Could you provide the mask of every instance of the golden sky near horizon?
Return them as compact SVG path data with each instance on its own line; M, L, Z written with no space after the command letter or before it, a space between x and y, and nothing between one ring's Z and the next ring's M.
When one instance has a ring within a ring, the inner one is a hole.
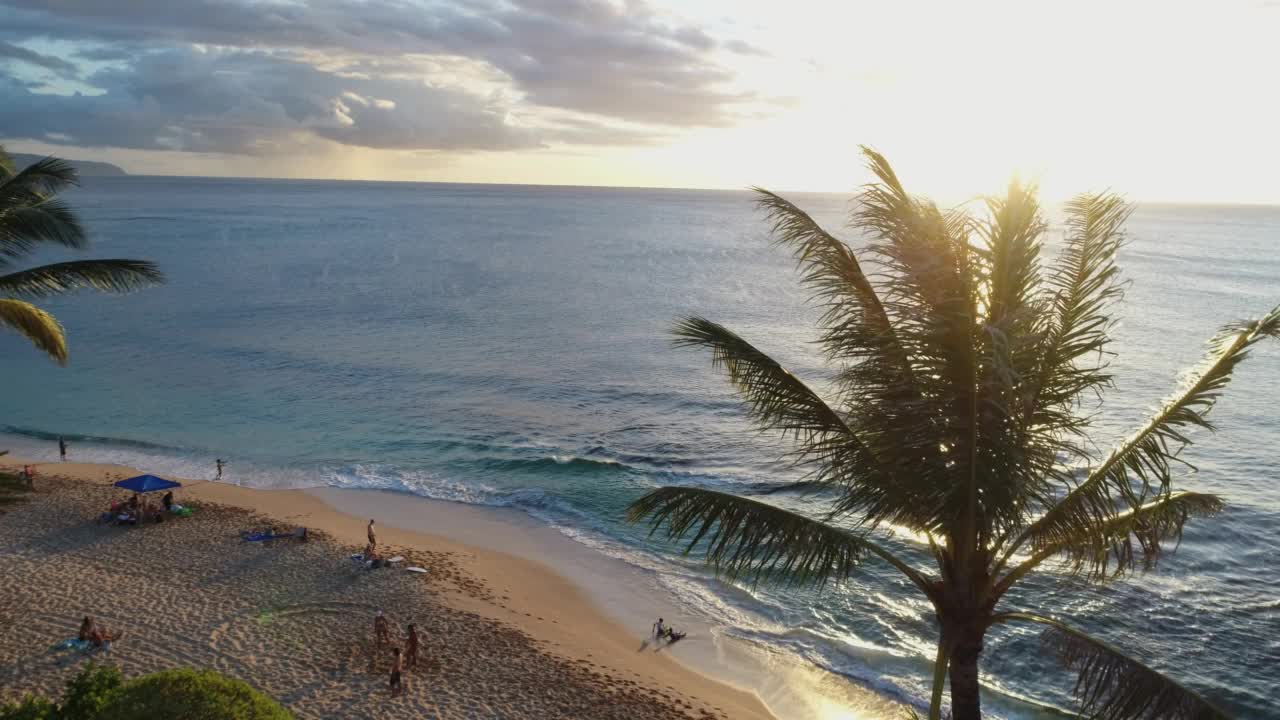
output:
M0 12L16 19L0 35L0 77L10 76L8 110L0 109L0 136L12 149L110 160L134 172L369 179L695 187L765 186L788 190L843 191L867 179L855 155L860 143L882 150L914 189L954 201L998 189L1013 174L1039 182L1050 199L1107 186L1147 200L1280 203L1277 74L1280 63L1280 0L1189 2L759 2L599 0L422 0L410 16L366 12L355 29L352 0L310 0L280 33L254 12L285 12L279 3L241 5L248 31L234 26L235 13L209 14L198 0L174 0L171 11L104 20L89 0L65 2L56 14L25 0L0 0ZM57 119L75 112L83 121Z

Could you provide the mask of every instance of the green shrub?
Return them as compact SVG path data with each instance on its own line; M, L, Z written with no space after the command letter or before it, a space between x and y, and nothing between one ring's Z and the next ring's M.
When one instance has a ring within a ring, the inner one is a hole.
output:
M186 669L163 671L125 682L117 668L91 664L68 683L60 705L42 697L27 695L22 701L0 706L0 720L199 720L292 720L292 715L274 701L240 680L225 677L213 672Z
M90 663L68 682L62 703L57 704L43 697L28 695L19 703L6 705L0 709L0 720L94 720L105 701L107 694L122 685L122 677L117 668Z
M119 688L110 692L104 705L93 720L135 720L139 718L154 720L292 720L292 715L277 703L242 681L225 677L214 672L182 669L159 672L129 681Z
M90 663L74 678L67 683L62 702L59 706L56 720L95 720L106 703L109 694L122 686L123 678L119 670L111 666L102 666Z
M58 720L57 707L50 701L40 696L27 695L20 702L7 704L0 708L0 720Z

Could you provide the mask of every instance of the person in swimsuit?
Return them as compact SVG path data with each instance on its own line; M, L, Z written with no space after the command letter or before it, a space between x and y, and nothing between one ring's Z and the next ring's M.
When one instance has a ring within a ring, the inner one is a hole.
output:
M223 470L225 463L220 457L216 461L216 480L221 480L223 476Z
M405 655L405 667L412 668L416 667L418 657L419 645L419 637L414 623L407 626L407 635Z
M95 625L93 619L89 616L85 616L82 621L77 636L80 641L89 641L91 638L95 630Z
M380 648L384 645L390 644L390 638L389 625L382 611L378 611L374 621L375 641L376 647Z
M95 625L88 638L89 641L93 647L109 649L110 643L121 638L124 633L118 632L113 633L106 629Z
M393 663L389 680L389 686L392 697L397 697L403 692L402 679L402 660L400 648L393 648Z

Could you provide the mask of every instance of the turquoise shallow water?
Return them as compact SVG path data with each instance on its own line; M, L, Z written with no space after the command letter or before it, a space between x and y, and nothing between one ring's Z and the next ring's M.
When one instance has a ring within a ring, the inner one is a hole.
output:
M379 487L461 502L517 507L589 546L656 572L675 595L725 623L737 637L778 647L879 691L916 699L923 695L933 631L926 606L889 573L873 567L844 586L804 593L729 588L618 520L626 503L651 487L679 482L749 492L795 475L776 459L786 447L749 429L733 396L702 356L672 349L666 335L674 316L701 312L737 330L819 385L827 375L809 344L813 318L787 259L769 246L746 193L201 179L94 178L72 197L97 242L96 255L152 258L170 275L170 285L121 298L66 298L47 303L69 329L71 366L60 370L10 336L3 334L5 447L51 456L53 435L69 436L74 459L123 462L185 476L210 476L214 457L227 458L229 478L251 485ZM1244 718L1275 718L1280 684L1280 410L1280 351L1266 346L1244 367L1215 417L1223 432L1199 436L1183 486L1222 492L1232 501L1227 514L1191 527L1179 552L1151 575L1093 590L1048 575L1027 585L1011 599L1014 605L1071 619L1185 680ZM1280 301L1280 208L1144 206L1135 214L1123 260L1130 286L1115 347L1118 384L1098 431L1103 446L1141 419L1199 357L1203 342L1226 320L1255 315ZM1039 651L1034 635L1002 630L992 637L984 661L996 716L1029 717L1036 713L1009 694L1065 706L1067 685ZM845 198L796 196L831 227L841 227ZM802 509L821 499L781 498L779 502ZM913 553L909 537L890 541Z

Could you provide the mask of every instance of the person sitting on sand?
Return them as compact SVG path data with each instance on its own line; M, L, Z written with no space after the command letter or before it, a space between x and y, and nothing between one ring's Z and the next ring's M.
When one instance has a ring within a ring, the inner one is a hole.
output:
M403 692L402 681L402 665L401 650L398 648L393 648L393 663L390 674L389 683L390 691L393 698L398 696Z
M85 616L83 619L78 632L77 639L84 642L88 642L95 631L95 625L93 619L89 616Z
M88 640L93 647L109 649L110 643L120 639L124 633L118 632L113 633L107 629L95 626L89 636Z
M669 644L674 643L684 638L687 633L675 631L674 628L666 628L665 637Z
M120 525L123 524L136 524L137 520L136 512L131 504L127 503L113 503L112 515L114 524Z
M172 511L174 503L172 491L167 491L162 497L161 501L163 508L167 511Z
M382 611L378 611L374 621L375 645L380 648L384 645L390 644L390 634L389 625Z
M418 657L419 645L419 637L416 629L416 625L411 623L407 627L407 634L405 654L405 667L412 668L416 667Z

